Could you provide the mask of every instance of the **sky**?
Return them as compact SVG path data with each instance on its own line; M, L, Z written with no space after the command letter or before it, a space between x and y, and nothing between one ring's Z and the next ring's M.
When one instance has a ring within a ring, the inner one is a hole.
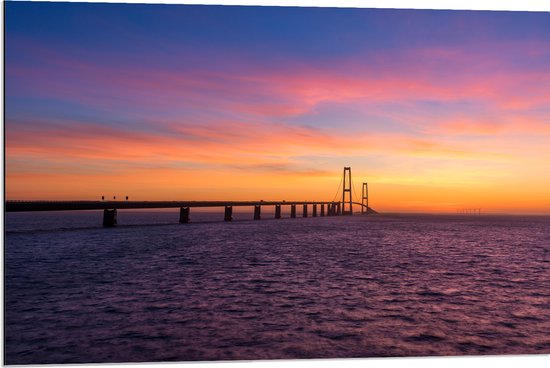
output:
M486 213L550 213L550 12L517 12L269 7L7 2L5 10L5 167L7 199L88 200L115 195L136 200L331 200L337 198L344 165L352 168L354 196L360 203L361 182L369 182L370 207L387 212L454 212L464 208L479 208Z

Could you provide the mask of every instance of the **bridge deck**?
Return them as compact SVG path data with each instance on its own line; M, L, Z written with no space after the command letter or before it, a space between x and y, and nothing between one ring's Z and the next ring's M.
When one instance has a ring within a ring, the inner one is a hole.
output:
M313 201L5 201L5 212L54 211L94 210L117 209L136 209L159 208L203 207L245 206L255 206L296 205L331 204L340 202L319 201L321 202ZM362 203L353 202L354 205L362 206Z

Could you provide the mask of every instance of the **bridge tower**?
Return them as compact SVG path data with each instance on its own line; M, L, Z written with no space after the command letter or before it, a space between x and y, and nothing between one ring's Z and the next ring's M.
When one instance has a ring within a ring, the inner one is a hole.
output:
M342 215L353 215L352 206L352 192L351 171L351 167L344 167L343 180ZM349 207L349 210L346 210L346 203Z
M368 214L368 185L365 181L362 185L362 200L361 205L362 203L361 213L364 214Z

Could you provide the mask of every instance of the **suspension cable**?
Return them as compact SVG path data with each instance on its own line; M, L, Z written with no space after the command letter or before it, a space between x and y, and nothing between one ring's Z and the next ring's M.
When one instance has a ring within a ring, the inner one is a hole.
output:
M358 196L357 195L357 187L356 189L355 185L353 185L354 193L354 199L355 199L357 203L361 203L361 201L360 201Z
M361 207L363 204L363 202L362 197L360 201L358 196L357 198L357 190L355 186L355 184L353 184L354 193L354 197L357 203L361 203Z
M338 196L343 179L343 176L342 176L337 190L333 198L332 202L336 202L335 201Z

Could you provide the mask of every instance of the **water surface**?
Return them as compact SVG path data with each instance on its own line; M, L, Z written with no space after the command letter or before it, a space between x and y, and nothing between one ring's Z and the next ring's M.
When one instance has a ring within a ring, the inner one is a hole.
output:
M248 359L514 354L550 353L550 217L423 216L368 216L305 218L224 223L220 214L192 213L193 224L177 225L177 212L128 211L119 213L119 228L101 229L101 215L97 210L74 213L6 213L5 260L5 348L6 364L164 361ZM236 216L241 219L252 217L250 213Z

